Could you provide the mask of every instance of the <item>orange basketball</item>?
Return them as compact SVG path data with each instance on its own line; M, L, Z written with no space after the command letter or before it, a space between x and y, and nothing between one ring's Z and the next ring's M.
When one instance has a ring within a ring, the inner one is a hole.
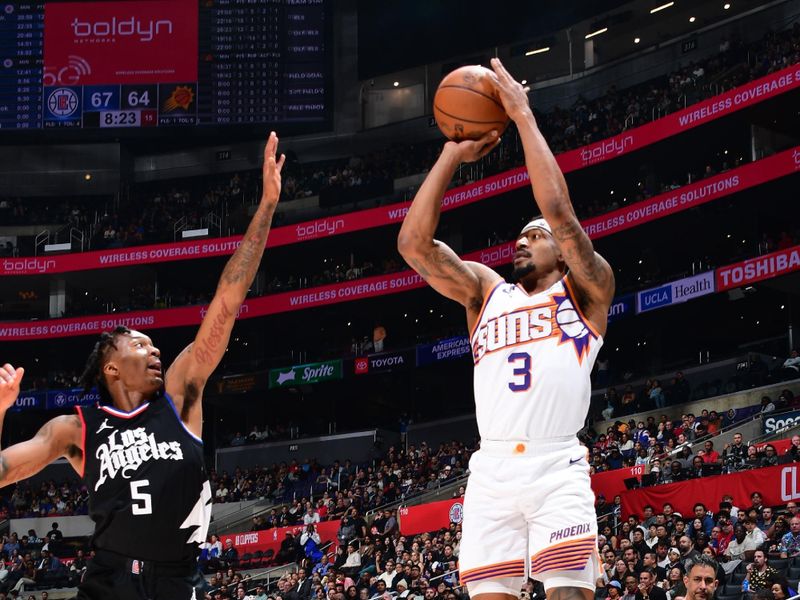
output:
M459 67L450 73L441 81L434 98L434 116L438 126L445 136L454 141L480 138L491 130L497 130L501 135L509 123L509 118L504 109L500 99L489 76L489 69L476 65Z

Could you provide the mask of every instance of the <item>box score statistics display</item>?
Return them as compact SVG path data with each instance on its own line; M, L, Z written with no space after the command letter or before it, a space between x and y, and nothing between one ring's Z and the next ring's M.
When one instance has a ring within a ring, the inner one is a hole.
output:
M136 2L0 2L0 128L105 128L240 124L278 122L325 122L329 117L325 100L330 71L326 57L326 0L218 0L200 3L196 0L156 0Z

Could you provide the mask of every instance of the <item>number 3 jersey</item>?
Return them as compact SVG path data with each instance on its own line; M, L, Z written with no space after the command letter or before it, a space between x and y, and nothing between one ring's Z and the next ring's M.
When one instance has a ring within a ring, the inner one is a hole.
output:
M99 405L75 408L82 421L84 457L83 479L89 490L89 515L96 524L91 546L135 559L174 563L195 561L201 544L205 541L211 514L211 492L204 465L202 441L187 430L180 420L170 396L164 395L128 413L110 406Z
M471 341L474 364L474 386L477 422L481 438L487 440L526 440L533 441L574 436L583 426L589 408L591 391L590 374L603 340L580 312L569 284L567 276L546 290L530 296L521 286L500 281L489 293L471 335Z

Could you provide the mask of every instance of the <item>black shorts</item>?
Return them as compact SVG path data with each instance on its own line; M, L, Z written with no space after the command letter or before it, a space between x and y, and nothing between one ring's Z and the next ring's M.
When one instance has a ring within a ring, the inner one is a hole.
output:
M77 600L106 600L110 599L125 600L202 600L207 586L204 578L194 565L168 565L146 561L140 561L105 552L98 552L95 558L89 561L84 577L78 587Z

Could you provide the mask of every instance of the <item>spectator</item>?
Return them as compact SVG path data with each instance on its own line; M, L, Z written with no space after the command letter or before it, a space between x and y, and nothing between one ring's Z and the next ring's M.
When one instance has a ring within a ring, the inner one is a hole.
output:
M703 503L696 503L693 508L695 518L702 520L703 531L710 536L714 522L713 518Z
M714 464L720 462L720 456L718 452L714 449L714 445L712 441L708 440L709 441L704 442L704 449L702 457L703 462L709 464Z
M59 526L57 522L53 522L51 531L46 535L47 539L51 541L55 541L60 542L63 538L63 533L59 530Z
M656 573L651 567L643 568L639 576L639 588L636 594L636 600L667 600L666 593L660 587L656 586Z
M322 544L321 539L313 523L308 523L300 537L300 545L303 549L304 555L311 560L312 566L322 561L323 553L320 549Z
M691 539L688 535L682 535L678 540L678 547L680 551L680 559L683 564L686 570L690 564L697 559L700 553L694 548L694 545Z
M764 448L764 455L765 456L761 457L760 466L763 467L774 466L778 464L778 456L775 448L772 444L767 444Z
M639 593L638 580L637 576L633 573L630 573L625 576L625 593L622 597L622 600L637 600L637 594Z
M361 557L354 543L349 543L347 546L347 557L341 570L346 574L352 576L358 573L361 567Z
M762 465L761 457L758 456L758 452L756 446L749 446L746 451L747 453L746 458L743 465L743 468L748 469L753 469L760 468Z
M766 541L766 536L757 526L756 520L752 519L749 517L743 521L744 526L747 533L746 536L753 548L753 549L758 548Z
M228 568L237 565L239 557L238 554L238 550L234 547L232 538L226 538L225 543L225 547L220 559L222 566Z
M659 381L656 379L652 381L648 394L649 398L651 402L654 407L659 409L664 408L666 401L664 393L662 389Z
M667 578L667 585L664 587L668 590L667 593L668 600L674 600L679 597L684 597L686 593L686 587L684 583L684 570L680 567L675 567L669 570Z
M774 600L785 600L795 593L794 591L790 591L788 582L785 577L778 576L774 577L770 588L772 592Z
M790 519L790 531L784 535L781 541L780 548L781 558L793 557L800 554L800 516L796 515Z
M307 526L307 525L312 524L318 524L320 521L320 515L309 502L307 508L307 509L303 517L303 524Z
M757 519L756 524L759 529L767 536L769 536L769 532L771 528L775 525L775 521L772 507L764 507L760 515Z
M737 523L734 528L734 539L730 541L722 556L729 561L743 561L747 559L747 554L753 552L755 548L750 547L750 543L746 540L746 532L742 524ZM800 529L800 518L798 524ZM736 562L732 567L736 567ZM726 568L726 572L730 572Z
M790 456L793 462L798 462L800 459L800 435L795 434L791 438L791 446L787 449L786 454Z
M796 349L790 352L790 356L784 362L782 366L782 376L786 379L790 379L797 378L800 374L800 356Z
M616 580L610 580L606 587L606 600L618 600L621 598L621 594L622 586L620 582Z
M304 568L299 568L297 574L297 584L293 589L296 593L299 599L300 600L311 600L312 594L312 580L306 576L306 572Z
M768 564L768 559L765 553L761 549L754 551L753 559L753 563L747 566L747 573L745 580L749 582L749 589L756 591L762 589L767 589L771 587L771 579L777 575L777 571Z

